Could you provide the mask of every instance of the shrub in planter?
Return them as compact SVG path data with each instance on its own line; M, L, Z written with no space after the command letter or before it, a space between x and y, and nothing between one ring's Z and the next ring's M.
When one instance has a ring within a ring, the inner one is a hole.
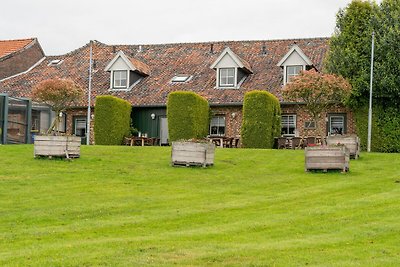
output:
M77 85L72 80L68 79L59 79L57 78L44 81L35 86L32 92L32 98L37 101L47 104L52 107L52 110L56 113L56 117L47 132L48 134L52 132L58 133L59 125L61 117L60 116L61 112L65 110L68 106L80 100L84 94L84 89Z
M281 127L280 116L281 112L279 102L277 98L271 94L265 91L252 91L245 94L243 106L243 118L241 131L242 143L243 147L250 148L272 148L274 143L274 137L279 136Z
M177 91L169 94L167 104L167 112L169 136L170 141L194 139L200 139L208 135L209 115L209 105L207 100L200 96L192 92Z
M122 144L124 136L130 131L131 110L132 108L130 103L122 99L112 96L97 96L96 99L95 108L94 131L95 143L98 145L118 145Z

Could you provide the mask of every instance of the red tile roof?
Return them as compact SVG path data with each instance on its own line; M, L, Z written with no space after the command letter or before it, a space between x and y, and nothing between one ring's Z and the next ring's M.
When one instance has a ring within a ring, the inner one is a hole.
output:
M0 40L0 58L1 58L13 53L25 48L27 46L32 43L35 39L34 38L30 38L30 39L9 40Z
M279 91L283 83L283 70L277 64L291 48L296 43L309 58L317 69L321 70L324 57L328 48L329 38L312 38L308 39L277 40L263 41L238 41L149 45L108 45L98 42L94 42L93 51L93 58L96 64L92 78L92 96L109 94L117 96L127 100L137 106L165 106L168 93L179 90L193 91L208 99L211 105L241 104L243 100L244 93L251 90L266 90L280 98ZM89 44L84 46L65 55L49 57L39 65L29 72L20 76L0 82L0 92L7 93L13 96L29 96L32 88L41 80L57 77L71 78L86 89L88 86ZM142 62L151 69L151 73L129 91L110 91L110 73L103 70L120 50L130 57ZM209 68L227 46L231 48L233 52L250 65L253 73L248 76L239 89L216 89L216 72ZM181 83L170 83L172 77L183 73L194 77L187 82ZM64 60L60 65L48 66L49 61L57 59Z
M150 67L144 63L134 58L132 58L128 57L133 66L135 67L137 71L145 75L145 76L150 75Z

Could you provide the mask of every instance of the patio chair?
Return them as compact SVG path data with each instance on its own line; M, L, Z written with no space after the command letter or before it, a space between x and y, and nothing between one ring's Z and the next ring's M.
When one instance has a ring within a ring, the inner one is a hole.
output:
M287 147L288 146L286 137L279 137L278 140L278 149L286 149Z
M306 137L306 145L309 146L315 146L316 144L316 137Z
M227 148L231 148L232 147L233 139L234 138L226 137L223 139L223 147Z
M237 148L238 148L239 144L240 138L234 138L233 142L232 143L232 147Z
M293 137L292 140L292 149L294 149L303 148L303 143L302 141L303 139L299 137Z

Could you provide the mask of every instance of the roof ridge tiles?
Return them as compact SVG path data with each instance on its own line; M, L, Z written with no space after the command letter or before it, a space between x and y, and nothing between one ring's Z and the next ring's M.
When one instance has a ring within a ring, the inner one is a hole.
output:
M25 41L32 40L32 41L38 38L34 37L31 37L33 38L26 38L18 39L14 39L0 40L0 42L4 42L17 41Z
M244 40L228 40L197 42L180 42L152 43L154 44L149 43L145 44L146 43L130 44L106 44L99 42L100 43L107 46L124 46L128 47L145 46L151 46L182 45L192 45L196 44L200 45L215 44L234 43L253 42L267 42L288 41L292 41L319 40L327 40L331 38L329 37L307 37L303 38L298 38L276 39L258 39L250 40L252 39Z

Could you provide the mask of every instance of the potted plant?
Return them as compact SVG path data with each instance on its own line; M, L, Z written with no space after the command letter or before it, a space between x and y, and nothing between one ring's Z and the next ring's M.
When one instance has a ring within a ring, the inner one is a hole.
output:
M46 80L40 83L33 89L32 98L36 101L44 103L50 106L56 115L52 123L45 135L36 135L34 141L34 156L46 156L50 157L55 156L70 158L71 157L80 157L80 145L81 141L80 137L70 136L60 133L59 129L62 113L69 105L81 99L84 93L83 88L79 87L70 79L57 79Z
M282 95L287 101L300 102L305 104L304 108L308 112L315 124L316 132L322 137L322 129L320 126L321 114L329 109L329 108L341 103L344 104L348 101L351 91L351 86L347 80L340 76L329 74L320 73L313 70L301 72L298 76L294 77L292 81L283 88ZM348 149L344 146L326 146L321 137L321 145L305 148L305 167L306 171L313 169L320 169L324 170L331 169L340 169L346 172L349 168L348 163L349 154Z

